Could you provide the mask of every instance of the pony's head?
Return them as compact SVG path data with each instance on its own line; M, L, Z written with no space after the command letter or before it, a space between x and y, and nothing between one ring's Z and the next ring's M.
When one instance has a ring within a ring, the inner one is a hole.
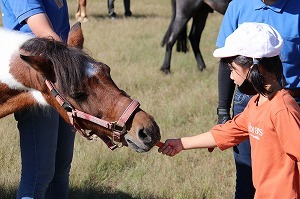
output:
M20 49L21 55L21 59L34 69L36 75L41 83L41 87L36 87L43 95L48 104L56 108L57 110L64 119L74 125L79 131L91 130L91 133L103 138L111 137L113 141L118 141L138 152L145 152L150 150L160 139L160 133L159 128L152 116L140 109L138 102L134 101L123 91L118 88L112 79L110 73L110 67L103 63L98 62L82 51L83 45L83 36L80 23L76 23L71 29L67 46L66 44L45 38L33 38L25 42ZM87 137L90 135L84 133Z

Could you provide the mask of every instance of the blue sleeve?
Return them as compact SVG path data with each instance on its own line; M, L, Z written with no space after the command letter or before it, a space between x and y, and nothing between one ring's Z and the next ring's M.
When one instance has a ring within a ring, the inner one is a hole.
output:
M12 10L17 20L20 24L24 23L24 19L25 20L31 16L32 16L39 13L44 13L45 11L43 4L41 1L42 0L21 0L23 1L15 0L8 0L7 3L9 3Z
M3 23L5 27L9 29L18 30L22 32L32 32L29 27L25 20L30 17L37 14L42 13L46 13L52 25L55 32L61 37L63 41L67 41L68 34L70 29L68 9L67 0L59 0L60 4L57 3L56 0L0 0L1 4L2 16Z
M231 1L226 11L221 25L216 43L216 46L219 48L224 46L225 44L225 39L238 27L239 9L239 0L234 0L232 1Z

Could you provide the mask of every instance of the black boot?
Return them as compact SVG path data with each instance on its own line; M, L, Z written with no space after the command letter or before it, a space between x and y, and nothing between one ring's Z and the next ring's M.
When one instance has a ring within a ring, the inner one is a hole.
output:
M132 12L130 10L130 0L123 0L125 12L124 16L125 15L127 17L128 17L132 16Z

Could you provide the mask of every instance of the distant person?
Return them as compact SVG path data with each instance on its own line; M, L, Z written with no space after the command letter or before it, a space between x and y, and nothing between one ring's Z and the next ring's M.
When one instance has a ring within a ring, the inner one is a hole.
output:
M300 107L288 91L284 89L284 79L282 63L279 56L283 45L283 40L278 31L269 25L262 23L249 22L242 24L231 34L226 38L224 47L216 49L213 56L221 58L224 64L225 62L230 69L230 77L238 86L249 85L253 87L258 94L255 95L251 98L244 111L237 115L232 119L223 124L216 125L208 132L193 136L174 139L168 139L158 151L169 156L173 156L184 150L202 148L211 148L218 147L223 150L233 147L247 139L250 140L252 159L252 165L253 183L256 190L254 198L259 199L276 199L280 198L287 199L299 199L300 195L300 175L299 171L300 167Z
M108 14L111 19L115 19L117 15L114 10L114 1L116 0L109 0L107 1L108 3ZM123 0L125 12L124 14L127 18L128 17L132 16L132 12L130 10L130 0Z

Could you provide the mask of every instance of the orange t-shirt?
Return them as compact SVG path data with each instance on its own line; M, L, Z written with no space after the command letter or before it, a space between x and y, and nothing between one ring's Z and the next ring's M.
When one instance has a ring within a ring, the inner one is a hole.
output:
M253 178L253 183L256 190L255 199L276 199L280 198L289 199L300 198L299 166L300 156L300 108L296 102L287 91L281 89L273 98L258 106L257 103L258 96L254 96L249 102L244 111L223 125L218 125L212 128L211 132L216 142L218 147L222 150L235 146L244 140L250 138Z

